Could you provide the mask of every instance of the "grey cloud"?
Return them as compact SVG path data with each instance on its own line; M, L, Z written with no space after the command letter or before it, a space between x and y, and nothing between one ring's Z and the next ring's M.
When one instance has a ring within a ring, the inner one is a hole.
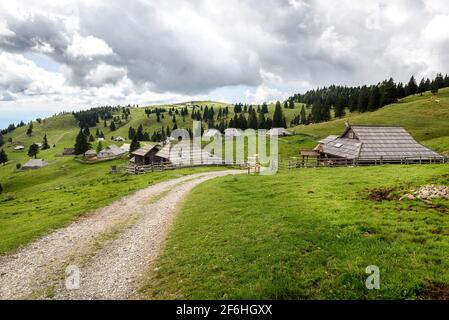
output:
M287 82L306 81L317 87L333 83L349 84L372 83L391 76L403 81L413 73L418 75L433 71L439 66L447 65L449 58L445 51L449 44L445 39L440 43L426 44L420 33L436 15L425 10L424 0L415 0L394 2L381 0L364 3L353 1L248 0L244 1L156 1L130 1L125 7L122 2L109 1L91 6L83 4L76 5L81 36L92 36L104 40L113 51L114 55L75 58L66 53L73 40L74 32L66 28L62 17L36 14L26 19L6 17L9 29L14 32L13 36L0 38L0 49L23 53L38 45L48 44L55 50L48 54L56 61L68 67L67 79L70 84L82 86L101 86L107 83L116 83L123 77L128 77L136 85L157 92L170 92L186 94L206 93L223 86L243 85L254 86L262 84L261 69L277 75ZM425 54L432 52L432 59L399 59L399 55L418 50L421 45ZM101 65L109 66L95 75Z

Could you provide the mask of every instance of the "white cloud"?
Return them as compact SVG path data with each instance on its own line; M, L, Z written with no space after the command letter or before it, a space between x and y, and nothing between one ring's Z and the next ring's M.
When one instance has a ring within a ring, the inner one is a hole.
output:
M97 38L93 36L82 37L78 35L75 35L70 46L68 47L66 52L70 56L74 58L83 58L92 59L93 57L113 55L113 51L104 40Z
M425 39L429 40L437 44L442 43L446 43L449 39L449 15L437 15L431 20L423 31L423 35Z
M102 63L88 73L85 78L87 84L94 86L101 86L105 83L115 83L120 80L126 76L126 71L124 68L116 67L108 65Z
M8 29L7 23L4 21L0 21L0 37L5 36L14 36L15 34L15 33Z
M445 73L449 71L449 37L446 31L449 24L449 11L444 0L353 1L307 0L227 0L190 1L170 0L137 0L128 5L118 1L40 0L0 1L0 52L5 53L0 58L5 69L0 72L1 100L16 100L8 103L23 106L99 104L105 102L157 102L196 97L206 98L224 91L232 101L232 92L236 90L234 101L247 98L249 103L276 100L305 89L336 83L350 85L375 83L391 76L400 81L406 81L412 73L418 76L431 76L437 71ZM51 69L59 72L48 72L45 65L36 65L22 57L30 52L37 52L47 56L57 67Z
M246 96L246 100L248 103L257 104L261 104L264 102L273 102L278 100L281 101L286 99L288 95L284 93L277 89L268 87L269 86L263 85L259 85L254 92L247 90L245 94Z

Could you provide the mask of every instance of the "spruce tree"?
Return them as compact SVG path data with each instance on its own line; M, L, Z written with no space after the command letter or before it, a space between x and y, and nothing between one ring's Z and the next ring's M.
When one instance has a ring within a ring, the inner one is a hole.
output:
M4 163L8 162L8 157L5 151L3 150L5 149L1 149L0 152L0 164L4 164Z
M32 144L29 148L28 152L28 156L32 157L37 158L37 154L39 153L39 146L36 144Z
M321 98L316 98L312 106L311 115L313 122L317 123L322 121L322 111L321 113L322 105Z
M273 127L284 127L285 125L283 119L283 117L281 105L279 101L277 101L275 105L275 111L273 117L273 121L272 123Z
M1 184L0 185L0 194L2 194L3 190L3 188Z
M357 109L359 112L363 112L367 111L368 107L370 94L369 89L365 86L363 86L360 91L359 96L357 107Z
M268 107L266 103L265 102L262 104L261 111L263 114L267 114L268 112Z
M407 86L407 90L406 94L408 95L412 95L418 92L418 87L415 80L414 76L412 76L409 81Z
M142 124L140 125L139 126L137 130L137 133L136 133L138 141L143 141L144 139L143 127Z
M343 98L340 94L337 99L336 103L334 107L335 115L333 115L337 118L340 118L344 116L345 114L345 106L343 100Z
M371 111L377 110L380 106L380 104L381 94L378 86L373 86L370 91L370 94L368 106L368 110Z
M4 142L5 144L4 138L1 132L0 133L0 147L4 145Z
M97 148L96 149L97 153L98 153L103 150L103 148L102 141L99 141L98 145L97 143Z
M305 124L309 124L308 123L306 116L305 106L303 105L300 112L300 124L307 125Z
M253 109L252 109L249 116L249 122L248 124L249 128L256 130L258 129L258 121L256 111Z
M384 81L382 84L382 89L380 106L382 107L389 104L396 103L397 101L397 89L393 79L391 77L388 81Z
M42 150L45 150L50 149L50 146L48 142L47 135L48 134L45 134L43 140L42 146Z
M32 135L33 130L33 126L32 122L31 122L26 132L27 135L30 136Z
M78 155L83 154L91 148L91 146L87 140L87 138L84 133L83 130L80 130L79 133L76 138L75 149L75 154Z
M136 134L136 132L134 128L130 126L128 132L128 137L131 141L133 139Z
M295 104L293 100L289 100L289 107L290 109L294 109L295 108Z
M130 145L130 153L134 152L134 151L139 149L140 147L140 142L138 140L137 135L135 135Z

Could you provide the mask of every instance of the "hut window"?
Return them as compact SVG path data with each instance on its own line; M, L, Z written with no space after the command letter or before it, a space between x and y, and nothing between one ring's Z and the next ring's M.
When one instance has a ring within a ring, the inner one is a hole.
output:
M336 143L334 146L334 147L339 148L340 148L344 145L341 143Z

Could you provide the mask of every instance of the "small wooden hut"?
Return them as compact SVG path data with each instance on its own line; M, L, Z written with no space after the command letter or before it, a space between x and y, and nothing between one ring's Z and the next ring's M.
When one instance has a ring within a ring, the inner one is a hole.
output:
M133 157L134 161L134 165L138 166L143 165L148 165L154 163L160 163L167 162L167 159L158 155L156 155L159 151L161 148L161 146L157 144L153 144L151 145L147 145L139 149L132 152L131 154Z

